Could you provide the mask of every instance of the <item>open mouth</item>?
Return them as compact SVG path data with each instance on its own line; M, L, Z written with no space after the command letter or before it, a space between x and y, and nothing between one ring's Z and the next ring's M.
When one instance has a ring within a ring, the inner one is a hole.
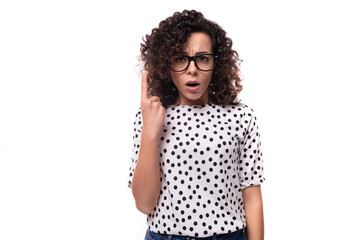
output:
M185 85L192 87L195 87L199 85L198 83L189 83Z

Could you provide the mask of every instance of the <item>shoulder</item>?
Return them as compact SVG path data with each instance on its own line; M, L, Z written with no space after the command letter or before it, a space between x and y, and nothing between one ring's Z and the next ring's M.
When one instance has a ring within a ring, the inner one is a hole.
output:
M245 103L239 102L238 104L234 105L233 105L241 115L251 116L255 115L255 112L253 108L247 104Z
M141 114L141 106L139 106L137 110L137 114Z
M135 118L137 118L137 119L141 118L142 113L141 112L141 106L139 106L135 112Z
M134 125L137 126L142 126L142 118L141 107L142 106L138 107L136 111L135 110Z

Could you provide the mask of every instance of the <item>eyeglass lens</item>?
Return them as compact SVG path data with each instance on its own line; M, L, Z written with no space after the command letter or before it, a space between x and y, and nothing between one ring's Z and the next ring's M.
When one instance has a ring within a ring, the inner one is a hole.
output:
M195 64L197 68L204 71L208 71L213 69L214 65L214 56L209 54L201 54L203 55L196 56L195 59ZM175 55L177 56L172 56L170 59L170 66L172 70L177 71L184 71L190 64L190 57L182 55Z

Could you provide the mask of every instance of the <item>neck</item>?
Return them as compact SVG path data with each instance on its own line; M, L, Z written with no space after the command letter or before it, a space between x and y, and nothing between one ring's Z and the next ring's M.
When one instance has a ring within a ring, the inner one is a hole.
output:
M180 99L177 99L175 103L175 104L180 105L181 103L180 104ZM208 102L203 104L212 104L212 100L211 102L210 99L207 101Z

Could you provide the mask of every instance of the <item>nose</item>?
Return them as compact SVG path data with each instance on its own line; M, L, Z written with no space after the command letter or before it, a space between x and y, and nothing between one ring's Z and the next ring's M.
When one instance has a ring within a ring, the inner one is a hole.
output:
M187 71L188 74L194 75L197 75L197 72L198 70L195 64L195 60L193 58L192 62L191 60L188 68Z

